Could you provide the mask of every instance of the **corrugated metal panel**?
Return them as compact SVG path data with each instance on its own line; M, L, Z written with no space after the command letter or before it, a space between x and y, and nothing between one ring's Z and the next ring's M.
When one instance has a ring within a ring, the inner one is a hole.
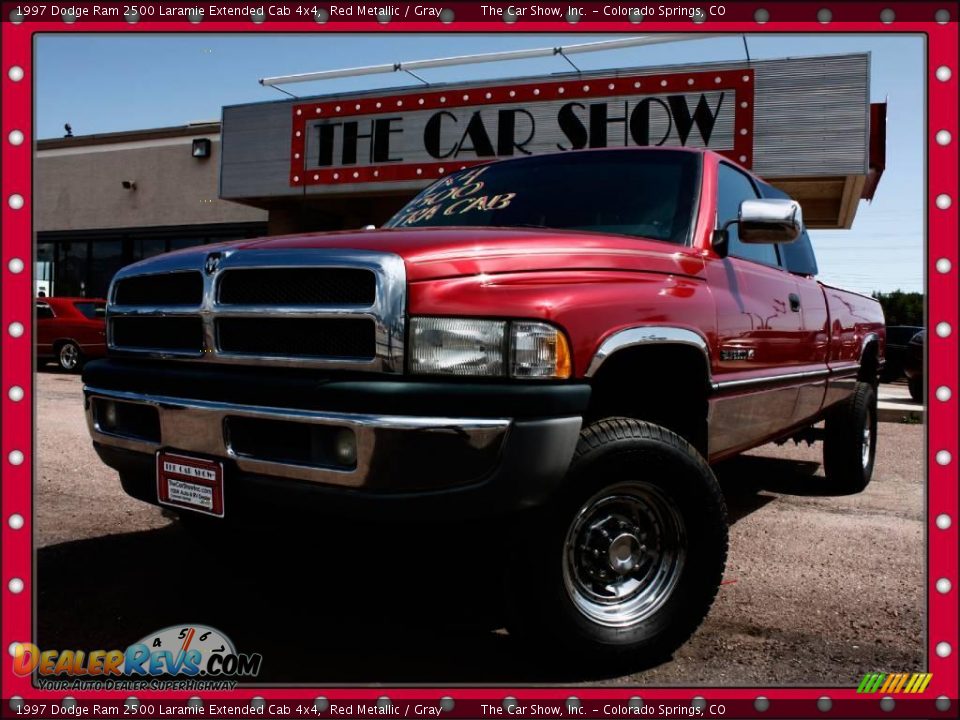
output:
M755 77L752 170L765 177L809 177L863 175L868 171L869 105L869 57L866 53L836 56L643 68L627 68L576 75L557 75L492 82L409 88L229 107L224 109L221 193L225 199L336 193L349 194L417 189L429 183L434 177L398 182L360 182L346 186L323 183L299 188L291 180L293 107L311 102L352 101L382 97L409 99L404 108L389 115L402 118L403 140L394 145L405 162L436 162L423 148L423 132L428 120L437 110L416 110L418 95L442 89L450 92L488 87L535 82L595 82L599 78L610 78L751 69ZM542 131L525 148L532 152L556 151L564 137L557 128L557 110L566 102L554 99L482 107L484 123L495 134L497 109L520 108L527 111ZM720 108L708 147L724 151L732 147L736 132L731 104ZM622 114L622 101L632 108L647 95L610 97L591 95L587 103L610 101L610 116ZM317 158L317 126L331 121L307 122L304 158ZM715 108L719 92L684 93L691 113L700 94ZM462 124L449 124L440 146L448 150ZM656 138L664 129L664 120L651 112L650 135ZM694 127L685 144L702 147L703 139ZM369 159L343 168L347 172L370 165ZM368 122L383 114L350 117ZM622 132L622 125L610 125L611 133ZM675 134L663 144L679 144ZM464 152L456 160L477 159ZM308 173L312 164L301 164ZM519 114L518 123L527 118Z

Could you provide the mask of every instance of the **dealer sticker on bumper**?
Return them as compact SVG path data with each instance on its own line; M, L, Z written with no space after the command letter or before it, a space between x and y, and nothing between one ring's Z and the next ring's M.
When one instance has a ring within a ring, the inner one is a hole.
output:
M157 489L159 502L164 505L188 509L218 517L224 517L223 490L223 463L216 461L182 455L160 450L157 454Z

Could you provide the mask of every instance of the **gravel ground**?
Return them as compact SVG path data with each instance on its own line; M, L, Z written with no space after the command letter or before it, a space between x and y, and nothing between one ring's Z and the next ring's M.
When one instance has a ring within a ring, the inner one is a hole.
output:
M460 552L464 529L440 537L441 550L426 552L423 538L410 544L393 537L348 546L318 524L306 539L283 528L263 529L278 544L225 548L197 542L158 509L126 497L112 471L100 463L91 447L82 414L81 383L77 377L44 370L37 375L37 469L35 481L39 645L49 648L121 648L154 630L184 622L206 623L226 632L241 651L264 653L262 681L317 683L446 683L760 686L775 685L852 686L868 671L913 671L922 669L925 643L923 425L882 424L873 484L859 496L834 496L822 477L819 447L766 446L716 469L727 494L731 520L731 544L726 577L713 610L697 634L666 663L619 677L528 656L501 628L491 589L475 582Z

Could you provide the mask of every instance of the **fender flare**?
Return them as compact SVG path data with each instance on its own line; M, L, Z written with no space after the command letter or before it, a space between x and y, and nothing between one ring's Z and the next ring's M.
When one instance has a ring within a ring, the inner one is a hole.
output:
M595 352L584 376L593 377L608 358L617 352L629 348L650 345L683 345L696 348L703 354L707 375L708 387L711 381L711 360L708 342L698 333L685 328L669 326L638 326L620 330L605 338Z

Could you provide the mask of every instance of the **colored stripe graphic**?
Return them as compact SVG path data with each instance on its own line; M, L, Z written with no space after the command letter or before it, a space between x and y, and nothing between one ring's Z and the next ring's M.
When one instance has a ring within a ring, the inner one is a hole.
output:
M857 690L858 693L870 693L875 692L876 689L885 677L885 675L881 673L869 673L864 676Z
M895 684L899 677L899 674L893 673L895 674L888 675L885 681L879 691L881 693L887 693L891 687Z
M932 678L932 673L895 673L891 674L879 673L866 673L855 691L862 694L887 693L893 694L900 693L921 693L925 691Z
M891 693L899 693L906 682L910 676L908 673L904 673L899 676L899 681L896 686L891 688Z

